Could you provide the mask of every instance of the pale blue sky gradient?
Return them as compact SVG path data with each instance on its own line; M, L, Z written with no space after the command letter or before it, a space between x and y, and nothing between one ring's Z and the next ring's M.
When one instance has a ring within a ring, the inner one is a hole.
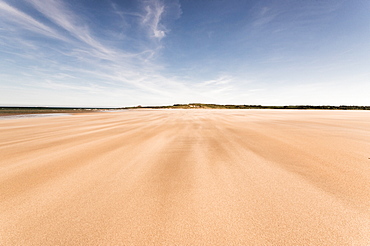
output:
M252 0L194 0L172 1L154 0L148 1L88 0L0 0L0 105L13 106L67 106L116 107L138 105L163 105L192 102L226 104L299 105L305 104L318 105L370 105L370 1L364 0Z

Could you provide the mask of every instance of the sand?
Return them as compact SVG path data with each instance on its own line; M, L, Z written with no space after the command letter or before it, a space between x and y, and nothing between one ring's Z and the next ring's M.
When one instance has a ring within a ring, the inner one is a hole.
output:
M0 245L370 245L370 112L362 111L236 110L196 110L134 110L123 112L101 113L45 118L11 119L0 121Z

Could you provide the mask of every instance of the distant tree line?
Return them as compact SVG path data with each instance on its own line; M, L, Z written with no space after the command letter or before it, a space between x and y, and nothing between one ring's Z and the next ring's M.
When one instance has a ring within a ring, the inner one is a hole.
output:
M352 106L344 105L337 106L325 105L318 106L308 105L299 105L277 106L273 106L251 105L227 105L211 104L191 103L189 104L175 104L171 106L140 106L140 108L155 108L159 109L174 108L189 109L194 108L217 109L303 109L301 110L309 109L332 110L370 110L370 106L360 106L350 105ZM139 108L137 107L128 107L131 108Z

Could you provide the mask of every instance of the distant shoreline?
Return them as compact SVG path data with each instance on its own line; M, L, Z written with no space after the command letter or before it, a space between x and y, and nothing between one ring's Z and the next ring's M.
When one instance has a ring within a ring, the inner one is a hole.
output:
M118 110L122 110L123 109L107 108L72 108L52 107L0 107L0 116L13 116L17 115L36 114L58 114L62 113L69 114L73 114L88 113L106 111Z
M0 113L0 120L4 120L19 119L31 118L48 117L66 116L69 116L73 114L65 113L30 113L28 114L13 114L1 115Z
M309 110L370 110L370 106L353 106L343 105L339 106L323 105L320 106L304 105L271 106L253 105L227 105L211 104L191 103L189 104L177 104L165 106L135 106L131 107L111 108L91 108L75 107L77 108L69 107L5 107L7 106L0 107L0 116L4 116L32 114L54 114L58 113L77 114L84 113L101 112L108 111L106 112L114 111L132 109L286 109Z

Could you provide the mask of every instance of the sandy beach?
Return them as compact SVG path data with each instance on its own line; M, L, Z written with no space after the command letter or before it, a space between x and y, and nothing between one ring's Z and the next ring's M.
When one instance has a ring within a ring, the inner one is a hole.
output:
M134 110L42 118L7 119L0 122L0 245L370 245L370 111L268 110L195 110Z

